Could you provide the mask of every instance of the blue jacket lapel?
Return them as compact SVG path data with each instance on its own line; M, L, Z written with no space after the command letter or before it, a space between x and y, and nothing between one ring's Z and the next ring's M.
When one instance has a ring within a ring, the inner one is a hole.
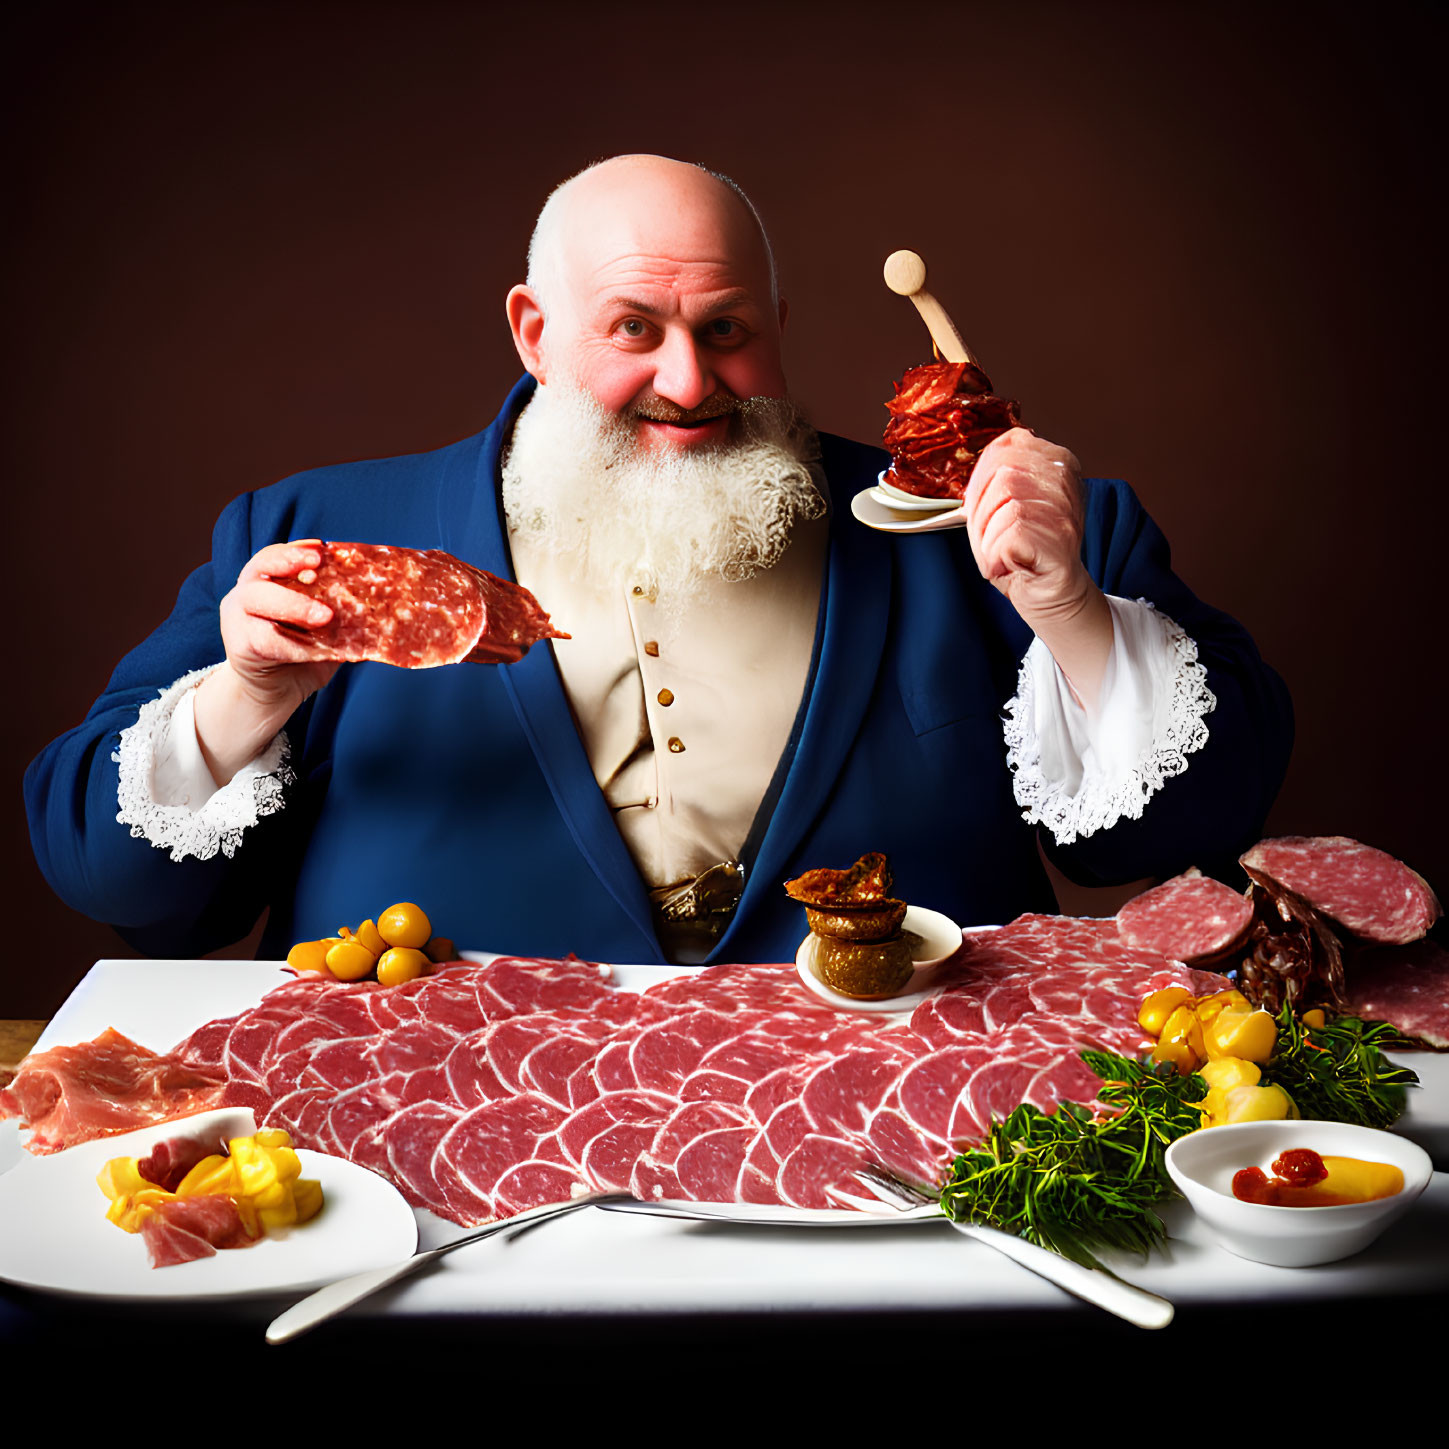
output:
M831 532L821 635L798 741L756 856L750 867L737 921L750 914L750 907L761 897L781 890L800 842L822 812L856 740L876 686L886 643L892 587L892 549L880 547L879 539L854 522L849 511L850 489L864 483L837 467L831 501ZM731 960L733 925L709 955L709 962ZM822 437L823 461L830 470L833 439Z
M639 962L663 961L644 884L595 779L573 720L550 647L537 645L519 663L500 669L501 680L558 808L582 855L639 933ZM514 578L498 492L501 453L515 418L533 392L533 380L527 377L514 388L498 418L482 436L476 471L468 478L463 469L444 491L443 506L451 510L441 523L450 552L498 576Z

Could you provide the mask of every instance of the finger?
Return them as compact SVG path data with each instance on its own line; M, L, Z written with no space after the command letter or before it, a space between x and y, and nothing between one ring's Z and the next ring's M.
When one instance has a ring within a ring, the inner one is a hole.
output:
M234 603L239 611L252 619L283 624L305 630L321 627L333 618L333 610L325 603L284 585L264 578L239 585L233 593Z
M1059 512L1049 505L1038 502L1012 500L993 514L982 533L981 550L987 562L986 577L995 578L1008 571L1023 570L1036 574L1070 563L1078 547L1075 534L1064 527Z
M322 562L321 543L317 540L300 540L291 542L266 546L253 556L243 568L237 582L257 579L297 577L304 572L317 569Z

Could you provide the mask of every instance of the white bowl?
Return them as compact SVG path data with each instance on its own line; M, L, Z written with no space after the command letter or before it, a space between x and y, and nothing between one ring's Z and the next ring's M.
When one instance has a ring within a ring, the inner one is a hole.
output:
M1433 1177L1430 1156L1414 1143L1391 1132L1348 1124L1306 1120L1230 1124L1196 1131L1172 1143L1166 1154L1166 1167L1172 1179L1220 1245L1240 1257L1277 1266L1298 1267L1336 1261L1363 1250L1407 1210ZM1404 1188L1394 1196L1363 1203L1304 1208L1248 1203L1233 1197L1232 1180L1237 1170L1256 1165L1271 1175L1274 1158L1290 1148L1308 1148L1322 1155L1336 1155L1396 1165L1404 1175Z

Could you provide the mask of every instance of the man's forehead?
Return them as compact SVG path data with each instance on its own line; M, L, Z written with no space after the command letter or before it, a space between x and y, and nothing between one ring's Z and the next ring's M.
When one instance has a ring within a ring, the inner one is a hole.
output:
M568 200L560 239L564 271L573 285L591 293L628 285L686 286L693 290L748 289L772 286L772 267L763 235L750 208L730 187L697 167L668 163L600 167L594 175L582 177Z
M681 262L666 257L630 255L600 261L575 273L570 281L582 305L591 311L632 311L665 315L684 308L694 315L707 316L734 310L769 306L768 277L762 273L754 276L745 275L737 264L726 258Z

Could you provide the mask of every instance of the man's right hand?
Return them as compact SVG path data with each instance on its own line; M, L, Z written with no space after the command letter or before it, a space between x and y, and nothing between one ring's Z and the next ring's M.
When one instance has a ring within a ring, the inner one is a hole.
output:
M219 786L265 747L297 707L332 678L339 663L321 658L306 633L331 621L332 609L278 583L276 579L296 577L309 583L308 573L321 565L320 541L303 540L263 547L243 568L234 587L220 602L220 622L226 661L199 685L194 702L196 733L203 757Z

